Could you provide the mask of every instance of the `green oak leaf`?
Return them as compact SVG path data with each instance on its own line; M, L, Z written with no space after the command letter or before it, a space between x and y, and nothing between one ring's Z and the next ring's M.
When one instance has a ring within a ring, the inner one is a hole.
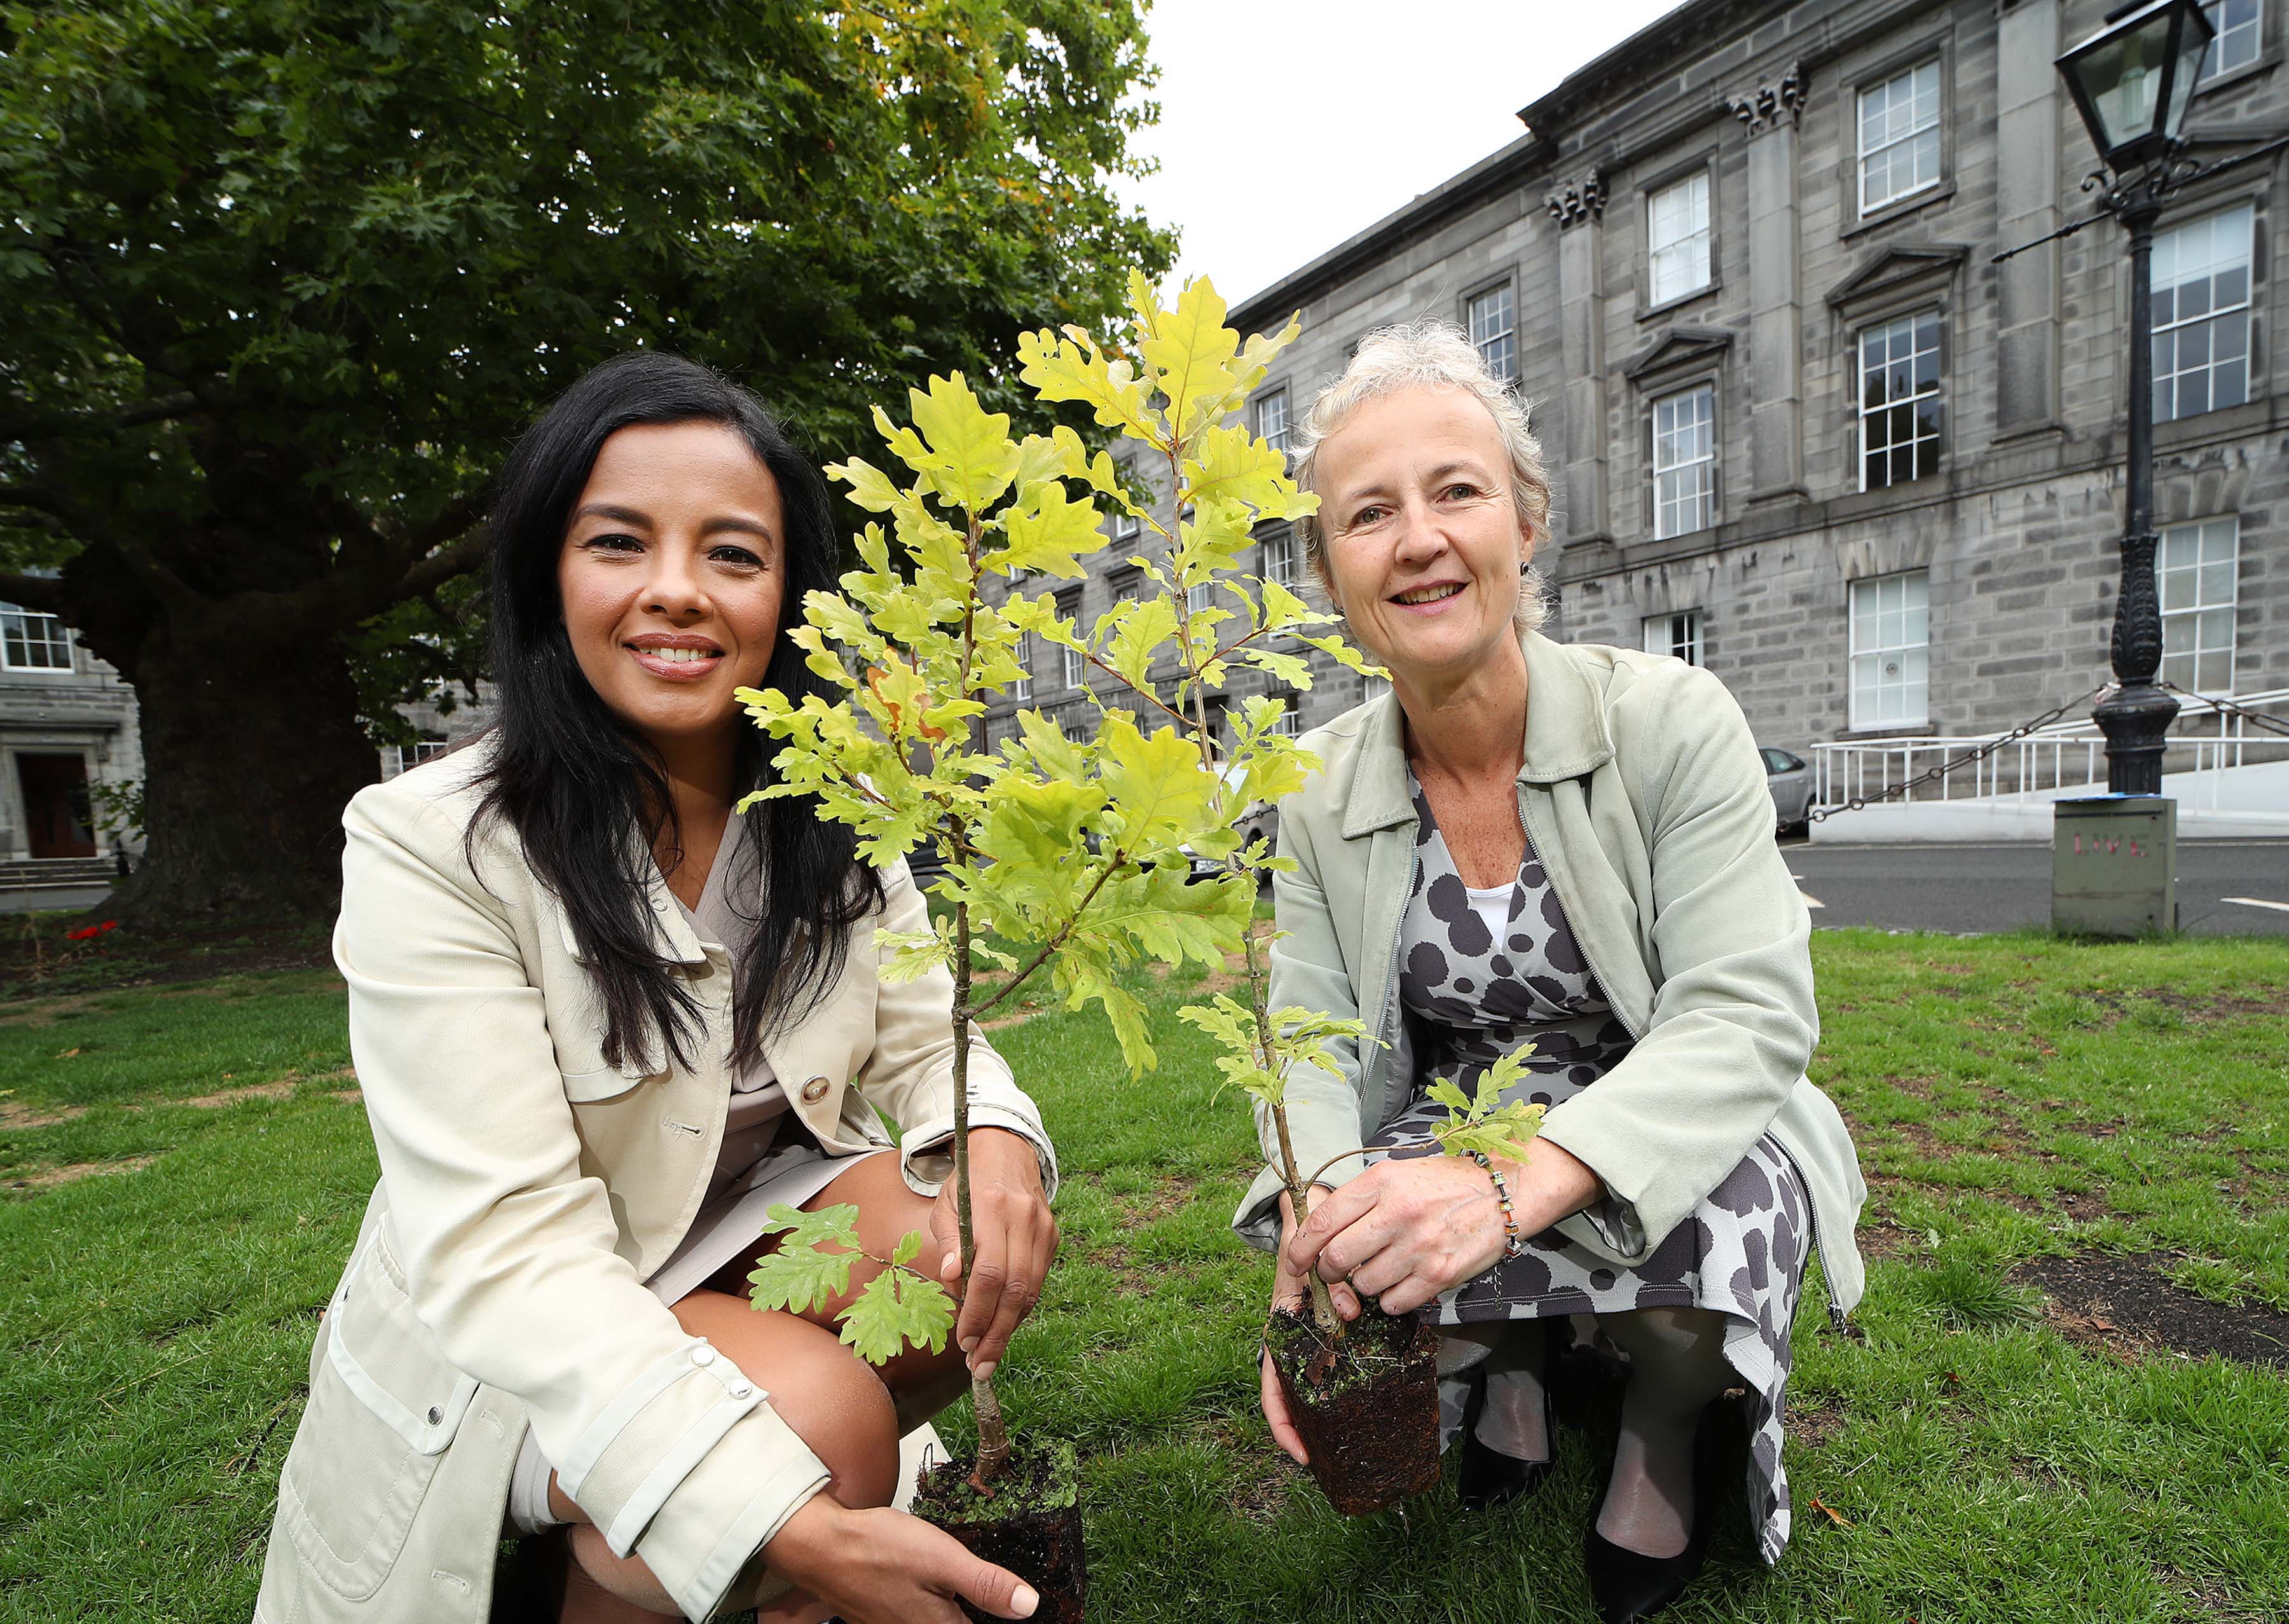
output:
M910 1346L942 1352L955 1319L954 1301L943 1286L899 1266L886 1269L865 1284L841 1318L840 1341L872 1364L881 1365Z

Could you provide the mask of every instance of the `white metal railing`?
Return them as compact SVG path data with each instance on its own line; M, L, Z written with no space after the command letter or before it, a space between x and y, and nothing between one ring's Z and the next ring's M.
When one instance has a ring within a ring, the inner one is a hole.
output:
M2107 777L2103 737L2094 722L2086 718L2054 724L1901 793L1896 802L2008 798L2019 800L2073 790L2102 786ZM2005 736L1999 732L1982 735L1910 736L1814 744L1810 748L1815 769L1814 806L1837 807L1855 797L1871 798ZM2206 777L2185 800L2217 807L2226 769L2289 760L2289 736L2251 727L2246 719L2203 700L2181 697L2181 708L2170 731L2164 765L2165 775ZM2289 688L2226 697L2234 705L2289 723Z

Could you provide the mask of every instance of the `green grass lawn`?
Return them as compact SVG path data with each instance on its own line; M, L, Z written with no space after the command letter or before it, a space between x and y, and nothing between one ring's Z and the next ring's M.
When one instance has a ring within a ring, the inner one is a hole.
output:
M1679 1620L2251 1620L2289 1617L2289 1374L2116 1346L2050 1318L2008 1270L2032 1257L2092 1249L2177 1254L2171 1278L2206 1299L2289 1310L2289 943L2212 940L2086 949L2036 938L1958 939L1834 931L1815 936L1825 1031L1814 1073L1856 1124L1871 1182L1870 1293L1849 1336L1809 1307L1798 1326L1791 1445L1797 1535L1781 1568L1766 1572L1731 1528ZM374 1165L347 1063L339 982L313 971L0 1005L0 1252L17 1283L0 1311L0 1620L246 1618L279 1466L299 1405L312 1325L352 1238ZM1131 1083L1097 1015L1049 1012L993 1034L1046 1110L1065 1168L1064 1259L1004 1370L1005 1403L1019 1425L1076 1438L1088 1461L1094 1618L1107 1620L1571 1620L1589 1618L1578 1535L1611 1435L1608 1413L1561 1421L1559 1469L1538 1497L1489 1517L1461 1517L1444 1492L1379 1518L1344 1522L1273 1452L1256 1406L1252 1357L1269 1270L1224 1230L1253 1150L1242 1103L1214 1099L1202 1043L1164 1017L1160 1070Z

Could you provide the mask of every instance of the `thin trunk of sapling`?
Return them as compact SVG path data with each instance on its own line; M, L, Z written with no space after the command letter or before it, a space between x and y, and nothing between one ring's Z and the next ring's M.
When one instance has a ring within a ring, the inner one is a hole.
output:
M1205 711L1204 684L1192 638L1190 596L1178 584L1179 638L1191 682L1196 744L1213 781L1219 813L1224 809L1230 792L1214 752ZM1268 974L1258 959L1252 916L1243 929L1243 947L1259 1064L1269 1073L1279 1064L1269 1039ZM1283 1099L1270 1107L1275 1124L1283 1182L1288 1193L1295 1222L1299 1229L1310 1214L1310 1198L1294 1151ZM1312 1270L1305 1279L1314 1324L1325 1337L1340 1339L1344 1327L1326 1283ZM1180 447L1172 444L1170 460L1174 482L1181 486ZM1254 879L1236 855L1227 858L1227 872Z
M975 1260L968 1138L969 1113L968 1084L972 975L971 935L967 901L957 903L953 971L955 981L953 1081L954 1086L953 1168L960 1252L965 1272L965 1294ZM1003 1469L1010 1453L1007 1430L991 1377L972 1376L971 1393L978 1432L977 1453L969 1484L981 1493L991 1494L990 1483Z

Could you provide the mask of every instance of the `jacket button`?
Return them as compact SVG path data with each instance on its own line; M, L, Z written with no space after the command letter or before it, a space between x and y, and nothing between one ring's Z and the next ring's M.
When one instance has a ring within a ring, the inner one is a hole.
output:
M428 1425L435 1426L442 1422L443 1417L443 1411L441 1406L430 1406L427 1413Z
M806 1103L816 1104L825 1098L828 1091L828 1081L823 1077L814 1077L804 1085L801 1093L801 1100Z

